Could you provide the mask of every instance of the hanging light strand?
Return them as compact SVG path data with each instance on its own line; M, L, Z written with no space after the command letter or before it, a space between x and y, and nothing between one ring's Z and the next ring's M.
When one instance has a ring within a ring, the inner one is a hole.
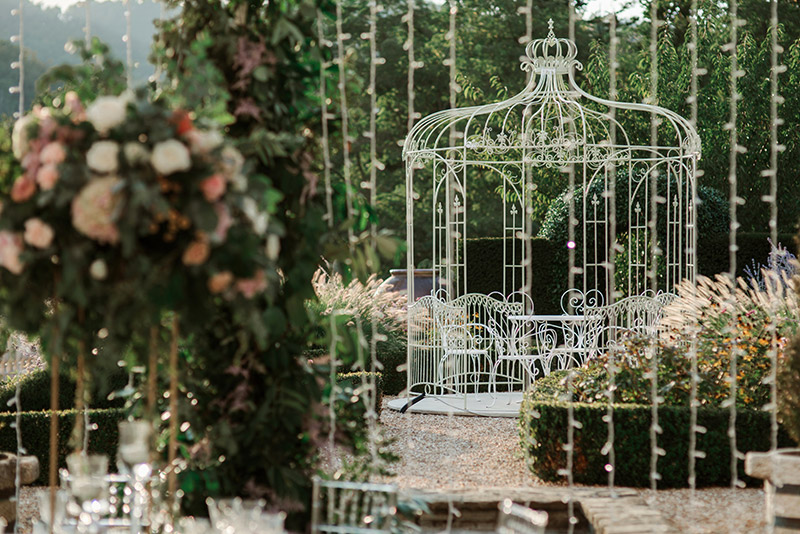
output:
M351 38L350 34L344 33L343 28L342 0L337 0L336 7L337 55L335 61L338 66L339 79L338 84L340 100L343 166L343 174L345 186L346 202L346 212L348 220L352 221L354 214L351 169L350 145L351 141L349 130L349 118L347 102L346 85L345 42ZM348 224L348 247L353 251L355 238L353 232L352 224Z
M130 0L124 0L124 12L126 27L126 32L123 39L126 45L126 80L128 89L133 88L133 74L134 64L132 52L132 18Z
M25 80L24 49L24 1L20 0L16 11L19 18L19 31L17 36L19 51L17 66L19 74L17 90L18 98L18 105L17 118L21 119L25 111L25 92L24 88ZM17 379L14 394L15 416L14 422L18 460L26 454L22 440L20 395L21 391L21 380ZM14 507L18 512L21 493L21 461L17 460L15 474L15 482ZM12 349L14 354L16 375L19 379L21 372L21 367L19 347L15 344ZM20 522L16 521L14 527L14 534L18 532ZM54 456L51 451L50 457Z
M574 474L573 470L574 462L575 437L573 432L582 425L575 418L573 400L574 402L574 371L571 366L567 373L568 417L567 442L564 447L566 454L566 473L568 485L568 494L567 509L569 521L568 532L572 534L578 521L575 511L574 492ZM568 288L573 289L575 285L575 276L580 271L575 264L575 227L578 222L576 218L575 195L571 193L569 202L568 247ZM575 30L575 14L573 0L568 0L568 32L570 40L574 42ZM566 168L568 176L568 191L575 192L575 169L574 164L568 164ZM573 118L569 113L566 117L570 128L576 128ZM567 311L574 313L571 309Z
M320 89L321 123L321 143L323 155L323 170L326 206L326 213L325 218L330 229L334 224L333 206L332 202L333 194L331 179L331 171L332 165L330 152L329 119L333 118L328 109L327 80L327 70L331 64L327 61L325 49L329 49L334 44L325 38L322 12L318 10L317 15L317 22L318 42L320 57L320 75L319 79Z
M784 51L778 41L778 17L777 0L771 0L770 27L771 50L770 63L770 168L761 173L769 177L770 184L769 195L764 199L769 203L770 213L769 226L772 243L778 246L778 223L777 189L778 159L779 153L785 150L785 146L779 144L778 130L783 121L778 114L778 106L783 103L784 99L779 93L778 75L786 70L786 66L779 63L779 55ZM768 330L771 338L769 383L770 387L770 403L765 407L770 413L770 442L771 450L777 449L778 443L778 401L777 380L778 358L778 337L776 316L777 310L773 309L773 320L769 321ZM778 303L773 299L774 307Z
M375 0L369 0L369 31L362 37L368 40L370 57L369 80L368 92L369 96L369 131L364 133L369 141L370 157L370 173L367 185L370 205L374 207L377 203L377 174L379 170L383 170L384 166L377 156L377 116L378 112L377 95L377 67L386 61L379 56L377 49L377 24L378 14L382 9ZM371 320L371 334L369 348L370 359L369 372L367 376L367 410L365 415L368 425L368 446L373 464L377 466L379 459L378 454L377 389L375 375L380 365L377 359L377 345L379 338L377 316L372 313ZM372 248L377 250L377 225L373 222L370 226L370 239ZM379 265L371 265L370 270L374 272L378 269Z
M697 367L697 331L689 332L691 341L689 346L690 368L690 423L688 461L688 477L691 499L695 499L696 479L696 460L704 458L706 453L697 449L697 434L707 431L704 427L699 426L697 422L699 402L697 396L699 377ZM690 51L690 96L686 99L690 105L690 125L697 130L698 108L698 77L705 74L705 69L698 68L698 0L692 0L689 22L690 41L688 46ZM697 206L696 189L696 183L692 183L693 204ZM696 245L697 233L695 228L692 245L695 255L694 261L696 262ZM700 178L704 171L697 168L695 175L696 179ZM696 298L696 278L693 284L693 298ZM691 324L696 325L699 318L695 317Z
M458 10L457 5L455 0L449 0L449 30L446 35L449 45L449 56L443 63L449 67L449 95L450 109L456 109L456 99L457 93L460 88L457 82L456 73L456 44L457 40L456 27L456 17ZM450 126L450 147L455 146L456 138L455 124Z
M729 7L730 29L730 41L722 49L730 53L730 80L729 119L725 127L730 133L729 144L729 204L730 216L729 239L729 270L728 275L733 288L736 284L737 252L737 233L739 226L737 215L738 204L743 201L737 194L738 153L746 151L739 143L737 125L738 115L738 102L741 98L738 88L738 78L745 74L739 67L737 50L738 44L738 27L745 22L738 17L738 0L730 0ZM724 404L729 408L729 428L731 489L744 485L738 476L738 464L742 456L737 447L736 421L737 417L736 405L737 387L737 369L738 347L734 340L735 325L729 324L727 328L731 333L729 380L730 384L729 395Z
M92 33L91 32L91 0L84 0L83 3L85 17L84 34L85 45L87 48L91 46Z
M607 207L606 212L609 216L609 236L612 236L608 246L607 274L608 286L608 305L612 305L617 297L616 292L615 274L616 242L617 223L616 218L616 177L617 169L615 159L617 133L616 108L612 106L609 109L609 140L611 155L607 162L607 187L605 192ZM615 398L617 363L617 355L616 345L612 344L609 354L608 371L609 375L608 386L606 393L608 401L606 416L607 428L607 440L602 451L607 457L608 487L614 494L616 463L615 450L614 407ZM618 98L617 85L617 48L618 44L616 15L613 11L608 15L609 21L609 100L616 102Z
M663 432L659 424L658 409L661 399L658 392L658 351L652 344L646 349L650 357L651 366L649 372L651 405L650 446L651 451L650 460L650 472L649 476L651 490L656 490L658 482L661 477L658 471L658 458L666 453L658 444L658 435ZM657 212L658 204L665 201L658 195L658 169L652 167L649 172L649 213L648 225L651 256L647 273L650 289L655 293L657 289L657 266L660 253L657 236ZM658 30L661 24L658 17L657 2L651 2L650 13L651 24L650 31L650 105L658 106ZM654 154L658 153L658 127L661 121L654 110L650 118L650 149Z

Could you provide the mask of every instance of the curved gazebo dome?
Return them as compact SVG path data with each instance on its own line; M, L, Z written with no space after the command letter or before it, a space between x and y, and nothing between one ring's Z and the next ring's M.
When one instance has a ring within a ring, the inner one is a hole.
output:
M463 157L479 159L504 153L508 159L526 154L531 164L603 162L613 153L618 160L627 160L629 151L639 149L649 151L655 149L667 156L676 154L697 159L700 154L700 139L688 120L665 108L652 105L611 101L588 94L576 84L574 70L582 70L582 64L576 59L577 47L571 40L555 37L552 26L548 38L529 41L520 69L532 74L524 90L511 98L497 103L446 110L434 113L418 121L405 141L403 153L407 160L422 158L448 158L448 150L459 149ZM615 112L623 115L635 112L657 116L662 119L658 134L658 144L654 147L646 140L632 138L613 116ZM611 143L611 125L616 126L616 143Z
M549 36L529 42L520 67L531 75L523 92L498 103L440 111L419 120L405 140L403 155L406 163L409 258L408 269L415 268L414 243L415 229L415 198L432 199L431 263L436 275L447 282L447 294L454 298L469 291L465 241L468 236L468 191L476 174L495 173L502 177L497 206L502 205L504 259L503 288L495 288L507 295L529 287L525 266L528 260L520 239L528 234L530 194L544 180L563 180L568 170L574 185L575 235L577 246L575 288L586 292L594 289L605 295L620 284L609 267L609 252L614 245L627 247L626 259L627 277L622 293L630 296L654 289L670 291L679 280L695 277L695 215L694 208L696 165L700 155L700 138L688 120L667 109L647 104L617 102L595 97L582 90L575 81L574 72L582 69L574 42L554 36L551 20ZM616 223L610 224L609 191L616 190ZM650 275L655 260L658 272L656 288ZM654 139L649 126L654 117L658 130ZM654 243L659 253L650 253Z

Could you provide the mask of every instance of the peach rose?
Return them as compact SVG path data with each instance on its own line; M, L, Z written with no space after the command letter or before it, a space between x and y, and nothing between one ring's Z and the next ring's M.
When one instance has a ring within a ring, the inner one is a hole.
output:
M38 171L36 177L36 181L42 190L49 190L53 188L59 179L60 175L55 164L49 164L41 167Z
M264 291L267 287L267 281L263 270L258 270L253 278L247 279L241 279L236 282L236 288L244 297L249 299L254 297L257 294Z
M25 176L20 176L15 181L12 187L11 193L11 197L14 202L25 202L33 196L36 190L36 184L34 180L32 180Z
M34 247L41 249L48 248L52 243L54 236L54 232L52 227L39 218L32 218L25 221L24 241Z
M90 238L101 243L115 245L119 240L119 231L115 224L117 208L122 199L122 195L120 191L123 181L117 177L94 178L74 197L71 205L72 223L76 230Z
M20 234L16 234L5 230L0 232L0 266L4 267L14 274L19 275L22 271L24 266L20 260L19 255L23 248L22 238Z
M233 281L233 274L229 271L223 271L213 275L208 281L208 289L213 294L218 294L228 289Z
M70 116L76 121L80 121L85 119L85 109L79 97L76 92L70 91L65 96L65 108Z
M226 179L220 174L215 174L203 180L200 184L200 188L204 196L208 202L214 202L220 199L226 191Z
M57 142L51 142L44 146L40 154L40 162L45 165L50 164L56 165L62 163L66 158L66 151L64 147L61 143L56 141Z
M197 238L186 248L182 257L183 263L188 266L194 266L203 264L208 258L210 254L210 248L207 237L199 232Z

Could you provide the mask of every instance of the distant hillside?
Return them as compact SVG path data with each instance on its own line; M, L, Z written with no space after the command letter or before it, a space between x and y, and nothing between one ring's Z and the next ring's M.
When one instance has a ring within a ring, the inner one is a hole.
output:
M26 85L26 92L46 68L63 63L75 63L79 59L65 51L65 44L72 39L84 39L85 9L74 5L63 13L57 8L46 8L26 1L24 5L25 29L25 45L30 55L26 54L26 72L31 78ZM144 0L141 4L136 1L130 2L131 11L133 59L138 66L133 73L136 84L144 83L154 70L147 60L155 31L154 21L161 16L161 5L151 0ZM92 34L108 44L117 58L124 61L126 52L123 38L126 28L123 3L119 1L91 2L90 9ZM18 33L18 17L6 15L0 17L0 115L12 113L17 107L17 96L9 94L7 88L17 83L18 71L10 69L10 62L6 59L16 60L17 45L9 42L11 37ZM0 0L0 13L8 14L19 5L17 0Z

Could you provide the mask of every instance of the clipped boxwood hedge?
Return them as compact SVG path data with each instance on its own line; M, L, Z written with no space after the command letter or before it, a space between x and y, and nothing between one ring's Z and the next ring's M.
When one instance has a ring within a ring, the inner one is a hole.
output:
M9 401L15 396L17 380L20 386L20 406L23 411L32 412L50 409L50 383L51 377L50 368L33 371L24 375L17 379L13 378L0 384L0 412L16 411L15 406L9 405ZM124 399L117 399L110 401L107 398L108 393L122 389L128 383L128 374L122 370L102 377L102 383L93 384L91 397L90 408L95 409L121 408L124 404ZM74 407L76 384L74 379L62 373L59 377L59 410L66 410Z
M568 403L538 400L529 392L522 403L519 422L520 439L532 473L544 481L563 481L557 470L566 468L566 454L562 446L567 442ZM645 487L650 486L650 441L651 405L616 405L614 414L616 470L615 484L622 486ZM606 404L573 403L574 417L582 426L574 432L573 477L577 484L606 484L609 476L605 468L609 460L601 452L607 440ZM719 408L699 407L697 423L707 429L706 434L697 434L697 449L705 452L706 457L696 459L697 486L730 485L730 451L728 434L729 410ZM690 409L684 406L663 406L658 409L659 423L663 430L658 439L658 445L667 452L658 462L659 487L688 487L688 458ZM751 451L767 451L770 447L770 413L755 409L737 411L737 448L743 453ZM778 446L792 446L789 437L781 429ZM739 478L756 485L762 482L747 478L740 461Z
M21 412L21 426L23 447L27 450L27 454L36 456L39 460L40 468L40 475L35 484L44 485L48 484L49 460L50 411L45 411ZM124 419L125 413L122 409L89 410L90 422L98 427L89 433L89 451L109 456L111 467L115 463L118 439L118 422ZM59 411L59 430L58 449L59 467L66 467L65 458L72 451L69 445L69 440L77 412L73 410ZM0 451L17 451L16 429L11 426L17 416L13 413L1 413L0 418Z

